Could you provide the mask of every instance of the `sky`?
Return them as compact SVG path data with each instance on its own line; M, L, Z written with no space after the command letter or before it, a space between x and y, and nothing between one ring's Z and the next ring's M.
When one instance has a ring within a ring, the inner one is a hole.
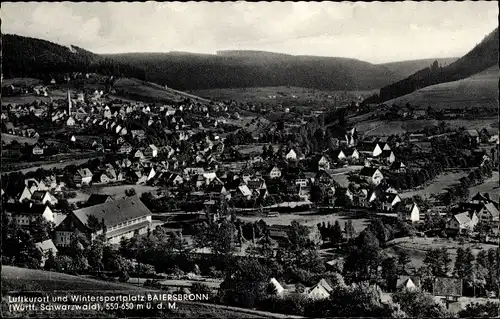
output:
M354 58L374 63L430 58L459 57L465 54L498 26L498 5L496 1L462 2L417 2L406 1L398 3L371 2L365 3L337 2L196 2L96 3L48 2L15 3L1 2L2 33L15 34L48 40L63 45L75 45L96 53L155 52L179 51L214 54L219 50L260 50L299 55L333 56Z

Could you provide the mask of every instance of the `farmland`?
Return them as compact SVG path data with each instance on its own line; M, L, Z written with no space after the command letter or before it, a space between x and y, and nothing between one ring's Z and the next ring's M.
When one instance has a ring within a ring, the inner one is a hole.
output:
M498 80L500 73L499 67L492 67L482 72L462 80L450 82L429 86L407 95L391 100L384 102L388 105L396 104L401 105L408 103L425 108L430 106L437 109L448 108L464 108L478 106L498 107Z

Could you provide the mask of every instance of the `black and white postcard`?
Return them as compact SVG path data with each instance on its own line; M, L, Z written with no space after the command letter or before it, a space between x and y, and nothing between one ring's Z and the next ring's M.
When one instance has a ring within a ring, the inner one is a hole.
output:
M1 254L2 318L29 318L466 318L499 316L500 269L499 172L499 9L497 1L431 2L148 2L3 2L1 10Z

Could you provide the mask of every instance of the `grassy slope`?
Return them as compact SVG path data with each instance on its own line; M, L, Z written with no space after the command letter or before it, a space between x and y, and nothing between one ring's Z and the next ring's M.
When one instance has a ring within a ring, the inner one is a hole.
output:
M45 293L55 292L62 293L66 292L71 294L80 293L88 294L117 293L138 294L136 293L154 292L155 290L147 289L127 284L109 282L46 271L7 266L2 265L2 296L11 291L42 291ZM191 302L177 302L179 305L174 314L181 317L198 318L204 317L227 318L292 318L293 316L284 315L239 308ZM79 313L78 316L86 314ZM7 314L3 311L3 315Z
M492 67L482 72L462 80L434 85L419 90L401 97L387 101L385 104L390 105L394 104L403 105L407 103L424 108L430 106L437 109L446 108L462 108L478 106L487 106L494 107L498 105L498 79L500 75L500 69L497 67Z
M435 58L426 59L412 60L404 61L392 62L381 64L392 72L398 75L402 79L418 71L431 65L434 61L438 61L440 66L445 66L456 61L459 58L454 57L450 58L441 58L433 59Z

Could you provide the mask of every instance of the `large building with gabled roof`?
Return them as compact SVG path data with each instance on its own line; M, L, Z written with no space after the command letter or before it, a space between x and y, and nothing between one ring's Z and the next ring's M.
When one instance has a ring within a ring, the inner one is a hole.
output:
M151 225L152 219L152 213L142 202L138 196L132 196L124 199L109 201L100 204L78 209L67 215L65 219L55 228L55 236L54 241L57 246L67 246L70 242L71 235L76 230L86 234L90 238L94 238L99 235L105 233L107 240L112 244L119 244L122 237L129 238L133 237L134 233L145 234ZM95 231L90 229L88 224L90 216L94 216L99 223L99 230Z

